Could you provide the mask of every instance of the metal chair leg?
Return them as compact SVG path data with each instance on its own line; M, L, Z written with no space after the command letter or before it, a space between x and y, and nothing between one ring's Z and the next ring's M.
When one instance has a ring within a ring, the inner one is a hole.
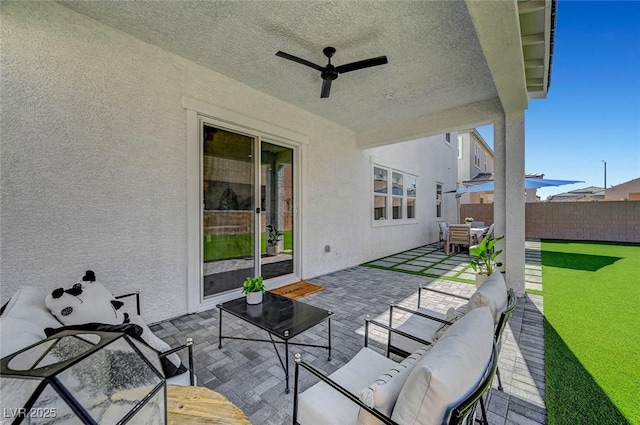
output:
M480 403L481 411L482 415L482 419L480 420L479 421L476 417L476 421L477 421L485 425L488 425L488 421L486 411L483 397L481 396L479 401Z
M497 367L496 370L496 375L498 379L498 389L501 391L503 391L503 388L500 375L499 367Z

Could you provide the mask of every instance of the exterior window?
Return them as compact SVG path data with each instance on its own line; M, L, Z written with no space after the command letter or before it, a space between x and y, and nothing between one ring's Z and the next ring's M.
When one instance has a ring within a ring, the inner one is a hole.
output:
M411 175L407 175L407 219L415 219L416 217L415 207L416 199L416 177Z
M442 184L440 183L436 183L436 218L442 218Z
M397 222L402 222L408 219L416 219L416 199L417 195L416 190L416 176L399 171L385 168L378 166L373 166L373 221L391 220Z
M451 135L450 133L446 133L445 136L445 140L447 144L451 144Z
M478 145L476 144L474 144L474 165L478 168L480 168L480 149Z
M387 220L387 215L388 181L388 171L385 169L374 167L374 220Z
M462 153L463 155L463 146L462 148L463 141L462 136L458 136L458 159L462 159L463 158Z
M403 174L395 172L392 173L393 189L393 197L392 201L393 207L393 219L402 219L403 217L402 213L403 205L404 190L403 179Z

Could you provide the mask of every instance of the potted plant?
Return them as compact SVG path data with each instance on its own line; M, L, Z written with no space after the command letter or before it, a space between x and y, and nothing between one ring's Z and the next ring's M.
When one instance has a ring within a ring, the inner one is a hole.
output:
M502 235L501 237L493 239L487 238L483 238L480 243L474 246L470 247L469 252L472 258L471 266L476 273L476 284L478 287L482 285L488 276L492 274L497 266L498 268L503 264L495 262L496 257L501 254L502 250L495 251L493 248L498 241L504 238Z
M267 235L267 256L273 256L277 255L278 251L278 243L281 239L284 234L284 232L278 230L275 226L271 225L266 225Z
M247 277L243 283L243 289L242 293L246 294L246 300L247 304L260 304L263 300L263 295L265 288L262 276L256 277Z
M472 217L466 217L464 221L465 221L465 223L471 224L474 220L474 218Z

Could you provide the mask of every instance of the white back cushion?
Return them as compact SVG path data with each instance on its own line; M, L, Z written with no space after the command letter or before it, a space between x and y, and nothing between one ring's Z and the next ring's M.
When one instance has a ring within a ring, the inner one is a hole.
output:
M494 323L489 307L481 307L470 311L452 325L418 364L411 373L400 393L392 414L392 419L400 424L421 425L438 425L442 423L456 403L473 390L480 380L486 368L492 352Z
M10 317L0 317L0 358L10 355L42 340L46 338L43 328L42 328L26 320Z
M16 291L11 297L4 310L2 317L8 317L25 320L30 322L36 326L40 327L44 336L44 329L48 327L60 327L60 322L50 313L45 304L45 299L47 295L47 290L37 287L23 286Z
M490 308L492 314L494 319L494 323L498 323L501 313L506 309L508 296L506 284L503 275L499 272L493 272L487 279L483 285L479 288L477 290L469 300L468 305L470 309L486 306Z
M398 364L376 378L368 387L361 391L359 397L361 401L370 407L375 408L385 415L390 416L399 394L409 375L413 369L431 348L431 346L426 346L417 350ZM358 425L381 425L382 422L361 408L358 417Z

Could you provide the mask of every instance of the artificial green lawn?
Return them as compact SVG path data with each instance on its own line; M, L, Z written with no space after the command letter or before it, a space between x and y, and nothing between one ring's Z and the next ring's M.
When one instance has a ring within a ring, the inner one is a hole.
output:
M253 239L253 234L236 234L234 235L216 235L204 236L203 241L203 256L205 262L220 259L249 257L253 255L252 245ZM288 250L292 249L293 243L293 231L289 230L284 232L284 249ZM261 253L266 253L266 236L263 232L261 235Z
M545 364L548 425L598 424L603 425L640 424L640 245L631 245L558 241L542 241L543 286L545 325Z

